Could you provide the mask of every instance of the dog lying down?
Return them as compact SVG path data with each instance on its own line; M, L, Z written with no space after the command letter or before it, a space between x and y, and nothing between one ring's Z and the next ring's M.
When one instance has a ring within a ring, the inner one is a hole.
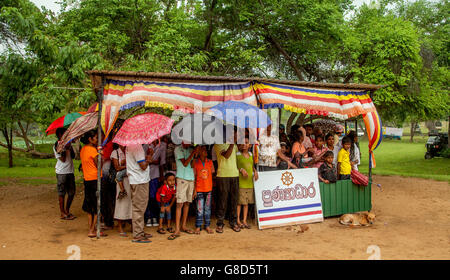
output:
M346 214L342 215L339 219L339 223L350 226L367 226L372 225L375 219L375 214L372 212L358 212L360 213Z

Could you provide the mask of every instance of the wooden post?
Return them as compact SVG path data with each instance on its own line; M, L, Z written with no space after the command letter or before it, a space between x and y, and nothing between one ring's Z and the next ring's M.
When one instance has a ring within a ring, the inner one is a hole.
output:
M101 229L100 219L101 215L101 182L102 161L102 157L99 153L97 164L97 220L97 239L101 238L100 237ZM102 144L102 133L101 122L102 104L103 98L104 82L104 78L102 75L102 80L100 88L97 92L98 110L97 135L98 133L97 151Z

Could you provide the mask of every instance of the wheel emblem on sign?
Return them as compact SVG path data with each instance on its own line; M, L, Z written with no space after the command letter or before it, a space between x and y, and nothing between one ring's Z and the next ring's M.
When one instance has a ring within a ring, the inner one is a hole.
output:
M293 183L293 175L291 173L286 171L282 175L281 180L283 183L283 184L288 186Z

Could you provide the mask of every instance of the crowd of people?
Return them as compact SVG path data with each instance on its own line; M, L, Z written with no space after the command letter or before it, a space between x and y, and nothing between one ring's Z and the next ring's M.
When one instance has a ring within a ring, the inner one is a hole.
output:
M356 169L361 162L357 135L353 130L343 137L343 127L339 126L333 131L324 132L312 124L307 124L303 126L293 125L287 135L284 125L280 125L278 135L272 131L271 126L261 132L258 138L258 146L251 145L247 133L243 144L192 145L184 142L180 145L174 145L168 135L149 144L122 146L110 142L99 152L97 148L97 131L90 131L83 135L80 140L84 145L80 152L81 166L84 182L84 198L82 209L88 215L88 237L96 237L97 219L97 171L101 167L101 236L107 236L104 230L113 229L116 224L120 236L127 237L126 226L131 223L132 241L138 243L149 243L152 234L144 232L146 227L157 227L156 232L162 235L169 233L168 239L173 240L181 236L181 233L198 234L203 230L208 234L215 233L211 227L211 215L213 211L216 218L215 232L220 234L224 232L225 220L229 221L230 228L236 232L251 228L247 220L249 213L249 205L255 204L254 189L254 181L258 180L258 172L303 168L318 168L318 177L321 182L328 183L350 179L351 169ZM76 218L69 210L75 194L75 181L73 161L75 155L71 145L66 146L63 152L56 153L56 141L55 148L57 182L61 219L70 220ZM187 224L191 207L195 212L195 229L190 229ZM59 140L64 133L64 129L58 129L56 134ZM257 160L253 155L254 149L258 149ZM103 165L98 166L99 155Z

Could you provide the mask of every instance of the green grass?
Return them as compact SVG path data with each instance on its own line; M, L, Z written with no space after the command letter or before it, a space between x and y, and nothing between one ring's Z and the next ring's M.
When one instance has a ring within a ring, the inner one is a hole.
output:
M14 168L8 168L8 154L5 148L0 147L0 186L7 185L7 178L14 178L19 183L31 185L52 184L56 183L55 170L56 159L53 158L49 159L41 159L33 158L29 155L21 152L13 151L13 160ZM42 152L52 153L52 144L41 144L36 149ZM75 176L79 179L75 182L80 183L81 174L77 169L80 163L79 159L74 161L75 172Z
M446 158L434 158L426 161L424 157L426 150L425 144L427 137L415 137L415 143L410 143L408 139L396 140L392 140L384 139L380 146L375 150L376 168L372 169L373 174L380 175L396 175L408 177L416 177L450 182L450 159ZM360 170L364 173L368 173L368 142L363 140L360 144L361 152L362 153Z

